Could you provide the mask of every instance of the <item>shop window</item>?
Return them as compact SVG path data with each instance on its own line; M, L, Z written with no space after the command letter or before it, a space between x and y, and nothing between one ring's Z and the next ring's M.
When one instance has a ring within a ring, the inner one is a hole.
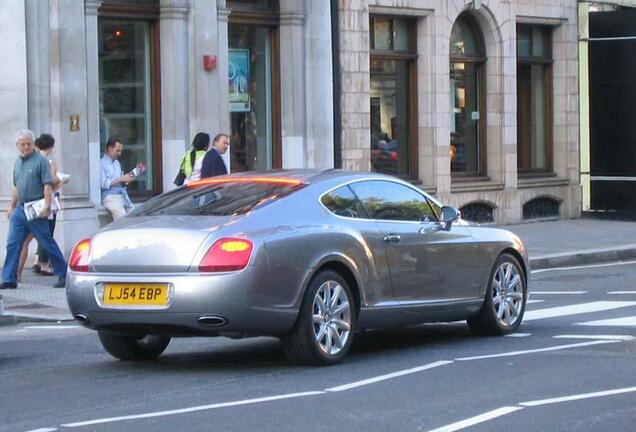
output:
M549 27L536 25L517 25L517 141L518 145L517 152L518 156L517 161L518 170L521 175L527 174L547 172L552 170L551 140L552 134L552 104L551 100L552 86L552 75L551 32Z
M469 14L464 13L458 17L452 29L450 40L450 104L451 110L450 141L451 172L455 177L462 176L478 176L486 174L486 164L485 121L486 117L484 72L486 58L483 38L475 21Z
M370 74L371 154L371 170L406 177L417 177L416 103L417 99L416 78L416 70L415 21L392 17L370 17L371 38Z
M143 20L99 19L98 26L98 36L100 127L100 140L103 152L108 137L118 137L124 145L124 150L119 160L124 172L131 171L140 161L148 168L136 181L129 184L128 189L132 195L159 193L161 189L161 168L160 145L156 135L158 117L156 113L157 109L153 104L154 80L153 42L156 24Z

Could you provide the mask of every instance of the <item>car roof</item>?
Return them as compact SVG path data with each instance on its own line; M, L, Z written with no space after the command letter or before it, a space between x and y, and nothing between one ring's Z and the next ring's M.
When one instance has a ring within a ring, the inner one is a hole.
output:
M390 176L366 171L355 171L336 169L316 170L318 169L278 169L276 170L269 170L234 173L223 177L229 178L240 178L244 179L255 178L286 178L298 180L306 184L312 184L335 179L349 179L374 177L381 178L391 178Z

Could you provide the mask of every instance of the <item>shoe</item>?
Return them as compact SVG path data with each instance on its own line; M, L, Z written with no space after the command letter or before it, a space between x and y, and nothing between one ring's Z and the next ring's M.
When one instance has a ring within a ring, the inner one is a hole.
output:
M44 276L53 276L56 274L52 271L49 271L41 269L39 272L39 275Z
M64 277L60 277L57 282L53 285L53 288L65 288L66 286L66 280Z
M41 266L39 264L35 264L32 268L34 273L36 274L40 274L41 270Z
M0 285L0 289L17 289L17 285L16 283L8 282L2 282Z

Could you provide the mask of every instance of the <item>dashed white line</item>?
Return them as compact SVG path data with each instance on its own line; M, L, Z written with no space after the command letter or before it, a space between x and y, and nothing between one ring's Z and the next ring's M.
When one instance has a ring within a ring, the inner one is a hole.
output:
M636 291L608 291L607 294L612 295L619 295L632 294L636 294Z
M514 407L510 406L508 407L504 407L491 411L482 414L477 416L435 429L429 432L453 432L481 423L491 420L495 418L503 416L524 408L521 407Z
M420 372L426 370L446 365L453 363L453 361L438 361L436 362L413 368L399 371L351 383L326 389L327 392L337 392L344 391L363 386L399 377Z
M33 326L28 326L24 328L27 329L31 329L50 330L59 330L72 329L81 328L81 326L73 325L31 325Z
M623 262L617 262L598 264L584 265L580 266L564 267L553 268L533 270L530 272L533 274L554 271L562 271L582 269L595 268L600 268L605 267L627 265L636 264L636 261L625 261Z
M576 335L573 334L569 335L561 335L553 336L553 338L558 339L592 339L611 340L630 341L636 339L636 337L629 335Z
M519 405L530 407L552 404L571 401L578 400L602 397L614 395L627 393L636 392L636 387L627 387L629 388L624 388L604 391L589 393L553 398L519 403Z
M531 290L530 295L579 295L587 293L587 291L581 290L578 291L532 291Z
M581 323L577 323L574 325L589 326L615 326L632 327L636 327L636 316L628 316L630 317L625 317L610 319L599 320L591 321Z
M174 415L179 414L201 411L230 407L254 404L279 400L296 398L319 395L325 394L325 391L311 391L307 392L278 395L252 399L221 403L212 404L172 410L160 411L142 414L104 418L81 422L62 424L62 427L72 428L107 423L129 420L133 420Z
M524 321L529 321L557 317L561 317L571 315L576 315L584 313L603 311L632 306L636 305L636 302L630 301L599 301L595 302L591 302L558 307L535 310L526 312L524 316Z
M603 344L616 343L621 341L607 340L599 340L597 341L585 342L573 344L561 345L550 347L526 350L506 352L502 353L458 358L454 359L457 361L468 361L503 357L516 356L536 353L553 351L574 348L597 345Z
M529 333L510 333L512 334L505 335L505 337L516 338L528 337L532 335Z
M545 301L546 300L533 300L529 299L528 301L527 299L527 304L537 303L541 303Z
M59 430L56 428L40 428L38 429L37 429L29 431L27 432L53 432Z

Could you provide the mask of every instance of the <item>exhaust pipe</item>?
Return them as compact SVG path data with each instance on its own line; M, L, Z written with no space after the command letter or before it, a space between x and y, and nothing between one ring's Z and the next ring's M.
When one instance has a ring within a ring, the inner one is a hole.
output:
M220 327L226 325L228 321L227 320L226 318L218 316L202 316L196 319L202 325L208 327Z
M88 317L83 314L79 314L79 313L74 315L74 318L81 323L84 324L84 325L89 323L89 321Z

